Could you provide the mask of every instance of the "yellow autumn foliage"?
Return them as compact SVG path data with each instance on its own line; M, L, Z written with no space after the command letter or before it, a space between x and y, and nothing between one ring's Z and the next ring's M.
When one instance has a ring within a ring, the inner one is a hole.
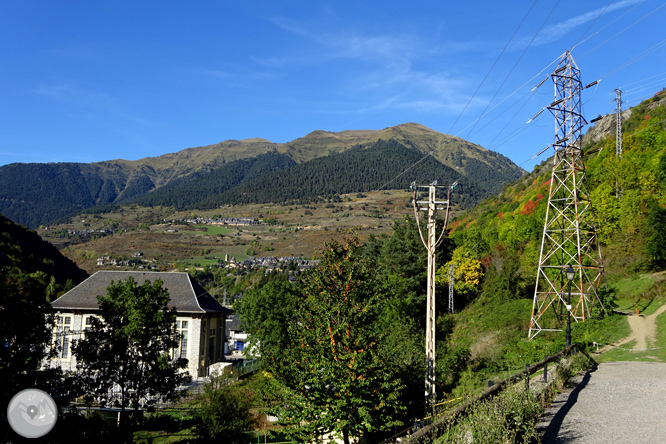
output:
M462 247L459 247L454 250L451 260L437 270L435 278L436 285L449 287L449 279L448 275L450 266L454 266L453 274L454 278L454 290L459 294L468 294L476 291L483 277L483 269L480 261L473 256L470 252Z

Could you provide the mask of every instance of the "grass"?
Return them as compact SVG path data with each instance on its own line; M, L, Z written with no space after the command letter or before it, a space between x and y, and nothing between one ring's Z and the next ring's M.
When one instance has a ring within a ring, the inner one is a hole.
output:
M647 346L648 350L633 351L637 341L634 340L596 356L595 359L599 362L626 361L666 362L666 312L659 315L656 319L656 339L653 341L648 340ZM658 309L664 300L660 299L652 304L652 312Z
M226 235L236 232L235 228L231 228L223 226L213 225L196 225L195 228L204 229L208 235L221 235L219 234Z
M633 312L638 308L643 315L649 315L655 312L661 305L660 301L665 297L663 289L664 285L664 273L634 275L617 280L611 285L617 290L618 304L618 309Z
M141 444L166 444L189 443L203 442L198 437L194 427L190 428L171 433L162 431L139 431L134 433L134 443Z
M188 259L181 260L176 262L177 265L181 266L200 266L198 267L212 266L224 261L224 255L219 255L215 256L211 255L207 255L205 256L198 256ZM234 257L238 257L235 254ZM238 260L243 260L242 258Z
M604 345L614 343L630 335L631 330L626 316L615 314L600 320L590 319L583 323L572 323L572 340L585 346L589 352L597 349L593 342Z

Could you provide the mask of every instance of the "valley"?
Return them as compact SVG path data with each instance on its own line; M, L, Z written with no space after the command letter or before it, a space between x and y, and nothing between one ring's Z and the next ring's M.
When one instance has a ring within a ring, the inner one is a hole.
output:
M325 242L342 236L353 228L362 240L374 235L391 234L394 220L414 215L410 192L402 190L390 190L367 193L354 193L336 196L319 203L297 205L275 204L244 204L203 211L179 211L166 207L143 207L136 205L123 206L110 213L81 214L71 218L70 223L57 224L36 230L42 238L58 247L63 254L89 273L102 269L132 269L140 267L159 270L189 267L202 267L223 262L226 256L240 262L251 256L291 256L309 258L318 257ZM255 225L219 225L188 223L183 220L198 218L256 218L262 222ZM114 259L119 262L130 261L127 265L96 265L100 257L108 257L107 263Z

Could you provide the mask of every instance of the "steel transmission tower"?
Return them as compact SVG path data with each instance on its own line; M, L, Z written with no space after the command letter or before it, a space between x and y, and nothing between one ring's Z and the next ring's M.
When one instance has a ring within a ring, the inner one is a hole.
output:
M449 282L449 313L453 314L454 312L454 272L453 274L454 269L454 265L452 264L449 268L448 274Z
M552 146L555 150L548 203L539 260L529 334L530 340L542 331L561 331L562 323L569 311L576 322L585 321L590 315L592 306L598 302L597 291L603 278L604 269L597 240L589 193L585 184L585 168L581 143L581 129L587 123L581 113L581 95L582 87L579 70L568 50L563 56L557 68L551 75L555 88L555 101L547 107L555 116L556 128L555 141ZM567 304L567 280L564 272L569 263L576 272L571 287L572 305Z
M616 154L619 160L622 158L622 110L621 106L623 102L621 98L622 91L618 88L614 90L616 93L616 98L612 101L615 101L617 106L616 109Z
M435 250L442 241L448 224L450 195L452 189L456 186L457 182L449 186L437 186L437 180L426 186L417 186L415 182L412 183L415 218L421 239L428 252L428 259L426 323L426 360L425 393L426 408L434 407L436 401L435 368L436 357L435 352L435 323L436 319L435 304ZM446 210L445 222L438 238L436 231L437 210ZM427 211L427 240L423 235L420 225L419 211ZM417 200L417 188L428 188L428 201L422 201ZM447 188L447 200L436 200L436 188Z

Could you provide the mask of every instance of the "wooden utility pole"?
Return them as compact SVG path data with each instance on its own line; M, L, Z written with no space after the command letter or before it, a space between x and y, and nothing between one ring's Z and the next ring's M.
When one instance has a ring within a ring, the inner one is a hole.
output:
M448 222L450 195L452 189L456 186L457 182L449 186L437 186L437 180L426 186L417 186L414 181L411 187L414 193L413 202L416 221L421 239L428 252L428 261L426 323L426 360L425 393L426 408L433 408L436 402L435 367L436 358L435 351L435 323L436 319L435 304L435 274L436 270L435 253L436 247L442 242ZM437 237L436 230L437 210L447 210L441 234ZM418 211L427 211L427 240L423 236L420 226L420 220ZM428 188L428 201L417 201L417 188ZM436 198L436 188L447 188L447 199L439 202Z

